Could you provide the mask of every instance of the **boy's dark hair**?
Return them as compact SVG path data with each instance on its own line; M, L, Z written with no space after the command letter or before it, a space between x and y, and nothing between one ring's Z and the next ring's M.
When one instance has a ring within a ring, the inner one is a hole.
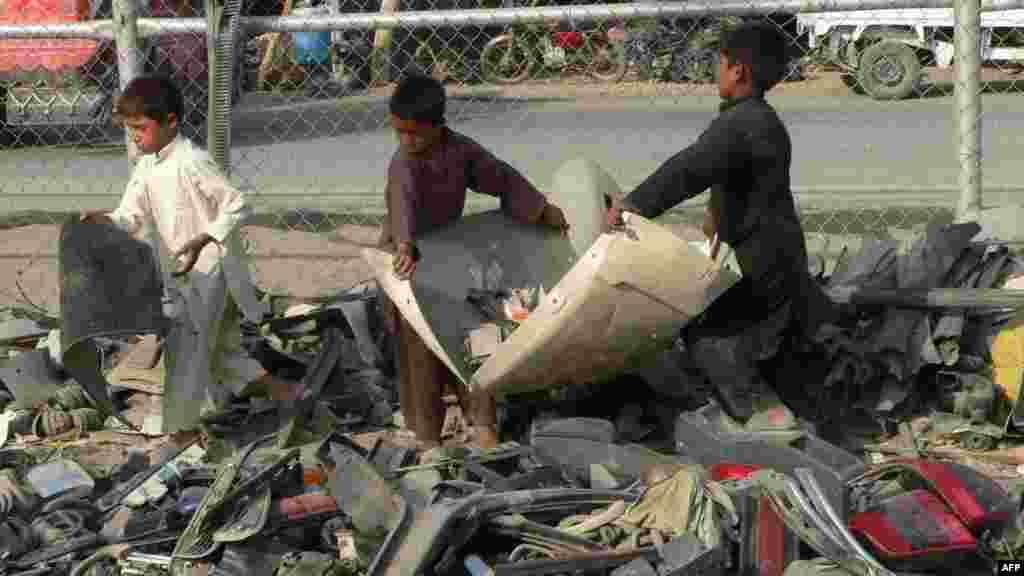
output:
M133 116L143 116L163 124L167 121L169 114L173 113L178 120L182 120L184 106L181 91L172 80L164 76L139 76L130 81L117 100L114 111L115 115L121 118Z
M432 77L418 74L412 74L402 79L394 90L390 100L390 113L402 120L422 122L427 122L436 126L445 124L446 95L443 85L437 80Z
M745 63L750 67L753 85L756 92L764 93L771 89L783 79L787 68L787 42L779 30L773 26L762 22L747 22L729 30L723 31L720 42L720 50L727 58L730 64Z

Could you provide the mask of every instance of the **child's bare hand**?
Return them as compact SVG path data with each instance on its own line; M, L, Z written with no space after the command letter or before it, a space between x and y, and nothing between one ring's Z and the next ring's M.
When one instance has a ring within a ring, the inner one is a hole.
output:
M541 225L561 231L564 235L568 233L569 225L564 214L560 208L552 204L547 204L544 208L540 218Z
M606 223L609 229L615 229L624 226L624 222L622 217L623 209L621 200L617 199L612 199L606 214Z
M704 218L702 225L702 229L706 237L710 239L714 238L718 231L719 219L718 212L710 202L706 208Z
M103 210L88 210L90 211L83 210L80 214L80 221L90 223L110 223L111 219L107 211Z
M207 234L201 234L188 242L174 254L175 261L181 263L172 275L176 277L185 275L193 269L203 248L214 239Z
M719 252L720 252L721 242L717 234L710 239L709 238L710 246L710 258L713 260L717 260Z
M408 243L401 243L398 247L397 251L393 258L393 268L396 275L399 279L408 280L414 272L416 267L416 252L414 247Z

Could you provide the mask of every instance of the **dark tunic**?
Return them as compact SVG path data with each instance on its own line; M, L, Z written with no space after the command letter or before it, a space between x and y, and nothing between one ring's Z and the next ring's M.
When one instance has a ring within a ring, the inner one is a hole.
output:
M509 217L525 223L536 221L546 203L545 197L523 176L509 164L499 159L471 138L447 128L441 142L435 146L429 156L421 158L408 155L399 150L394 155L389 166L386 190L387 215L381 240L383 244L396 245L401 242L411 242L425 234L454 222L462 216L468 190L501 198L501 208Z
M790 186L791 142L788 132L774 109L762 97L751 97L722 103L719 115L693 144L667 160L625 199L624 208L648 218L656 217L685 200L711 189L711 203L719 218L717 231L721 240L733 247L745 280L722 298L733 303L743 303L742 308L713 306L712 308L729 308L728 312L708 310L718 316L713 324L732 324L730 331L739 332L769 317L788 302L793 302L792 313L803 333L814 333L827 311L827 299L809 275L805 239Z
M386 191L387 213L382 232L381 245L393 247L402 242L410 242L432 231L457 221L462 216L468 190L499 197L505 215L525 223L537 221L546 203L545 197L516 170L493 155L472 139L447 128L442 140L423 158L410 156L399 150L394 155L389 166ZM471 394L426 345L403 317L398 326L397 360L400 404L407 427L415 432L420 440L439 442L446 410L441 396L449 389L456 393L466 418L475 426L496 426L495 400L487 394ZM385 300L385 306L392 309L393 303Z

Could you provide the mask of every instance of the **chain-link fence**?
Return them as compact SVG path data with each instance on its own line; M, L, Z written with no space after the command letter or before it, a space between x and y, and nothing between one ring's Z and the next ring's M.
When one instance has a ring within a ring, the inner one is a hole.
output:
M448 123L484 144L544 189L560 163L581 155L597 160L629 191L669 156L693 141L714 115L717 102L718 38L722 30L747 20L767 20L785 33L793 53L787 79L769 94L790 128L794 146L793 180L812 250L836 250L851 238L868 233L905 231L925 222L952 219L960 197L975 198L985 182L987 204L1013 198L1012 157L1022 101L1008 94L989 105L985 181L981 181L980 92L1013 93L1018 64L1024 61L1018 23L1024 22L1023 2L1004 0L958 14L943 0L779 1L764 3L637 3L574 5L561 0L330 0L217 0L8 0L0 3L0 197L7 201L7 259L52 260L55 243L35 241L56 228L17 226L58 222L61 213L115 206L131 169L122 134L110 115L112 97L129 76L160 71L176 79L186 94L185 134L207 144L261 213L248 233L254 245L258 283L270 290L302 293L337 290L365 277L357 246L374 241L382 213L384 173L396 143L389 129L387 100L395 81L410 71L428 72L446 83L449 96ZM688 204L667 218L697 223L703 210L701 201ZM955 66L960 38L977 38L977 51L959 49L964 62L983 61L984 66ZM496 206L495 199L471 194L470 211ZM990 198L988 186L1004 192Z

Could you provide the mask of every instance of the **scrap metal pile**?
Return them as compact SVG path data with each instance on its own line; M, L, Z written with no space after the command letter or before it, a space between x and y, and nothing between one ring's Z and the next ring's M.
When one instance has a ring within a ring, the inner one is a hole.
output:
M967 450L992 450L1021 439L1016 427L1024 413L1019 406L1020 397L1022 337L1020 308L1024 297L1018 286L1024 276L1024 262L1004 244L980 240L980 227L973 222L948 226L931 226L922 234L903 241L866 238L858 254L844 254L831 275L821 280L834 300L853 304L843 321L824 327L815 346L781 358L772 367L781 392L806 418L819 422L875 422L877 434L891 435L903 429L912 455L936 446L955 444ZM911 432L906 425L915 417L927 418Z
M108 479L97 479L72 461L59 459L39 464L19 449L3 450L1 542L4 574L114 574L423 575L472 574L517 575L594 574L609 575L820 574L883 575L901 573L942 573L944 567L957 566L957 574L990 573L995 559L1014 557L1010 544L1018 540L1018 503L999 484L966 466L912 458L845 471L806 467L790 458L800 445L771 440L762 443L763 460L775 458L789 470L723 461L704 467L683 453L667 454L618 441L610 421L565 418L534 427L530 445L510 443L489 451L439 449L423 454L380 440L367 450L340 432L295 448L275 448L275 434L255 441L213 465L197 446L150 466L137 458L124 464Z
M727 416L677 357L658 379L648 370L647 386L630 386L628 403L622 400L623 381L568 387L539 399L513 398L502 408L502 431L510 441L491 451L452 444L422 452L396 432L394 372L373 289L359 289L316 304L273 301L273 317L243 329L243 342L253 356L276 375L303 382L307 394L295 409L285 410L254 400L230 406L204 421L208 442L148 457L135 450L109 471L87 466L62 449L73 440L104 431L144 438L159 434L159 414L132 415L135 397L159 398L164 385L157 314L127 314L88 271L90 265L117 271L118 262L88 257L68 288L107 306L65 315L53 325L21 317L0 325L0 344L10 356L0 371L7 408L0 422L0 574L170 575L601 575L886 576L892 574L991 573L996 561L1024 554L1024 517L1019 487L942 457L939 436L919 428L894 460L874 460L831 433L862 415L877 425L876 440L892 436L916 413L976 454L1014 439L1024 348L1015 283L1024 269L1004 245L977 243L975 224L929 229L911 242L869 240L822 281L835 299L855 304L817 342L763 368L797 413L819 424L818 431L747 433ZM499 294L480 294L485 312L505 303ZM135 275L142 301L153 279ZM490 319L517 319L511 307ZM688 396L683 407L670 397Z

